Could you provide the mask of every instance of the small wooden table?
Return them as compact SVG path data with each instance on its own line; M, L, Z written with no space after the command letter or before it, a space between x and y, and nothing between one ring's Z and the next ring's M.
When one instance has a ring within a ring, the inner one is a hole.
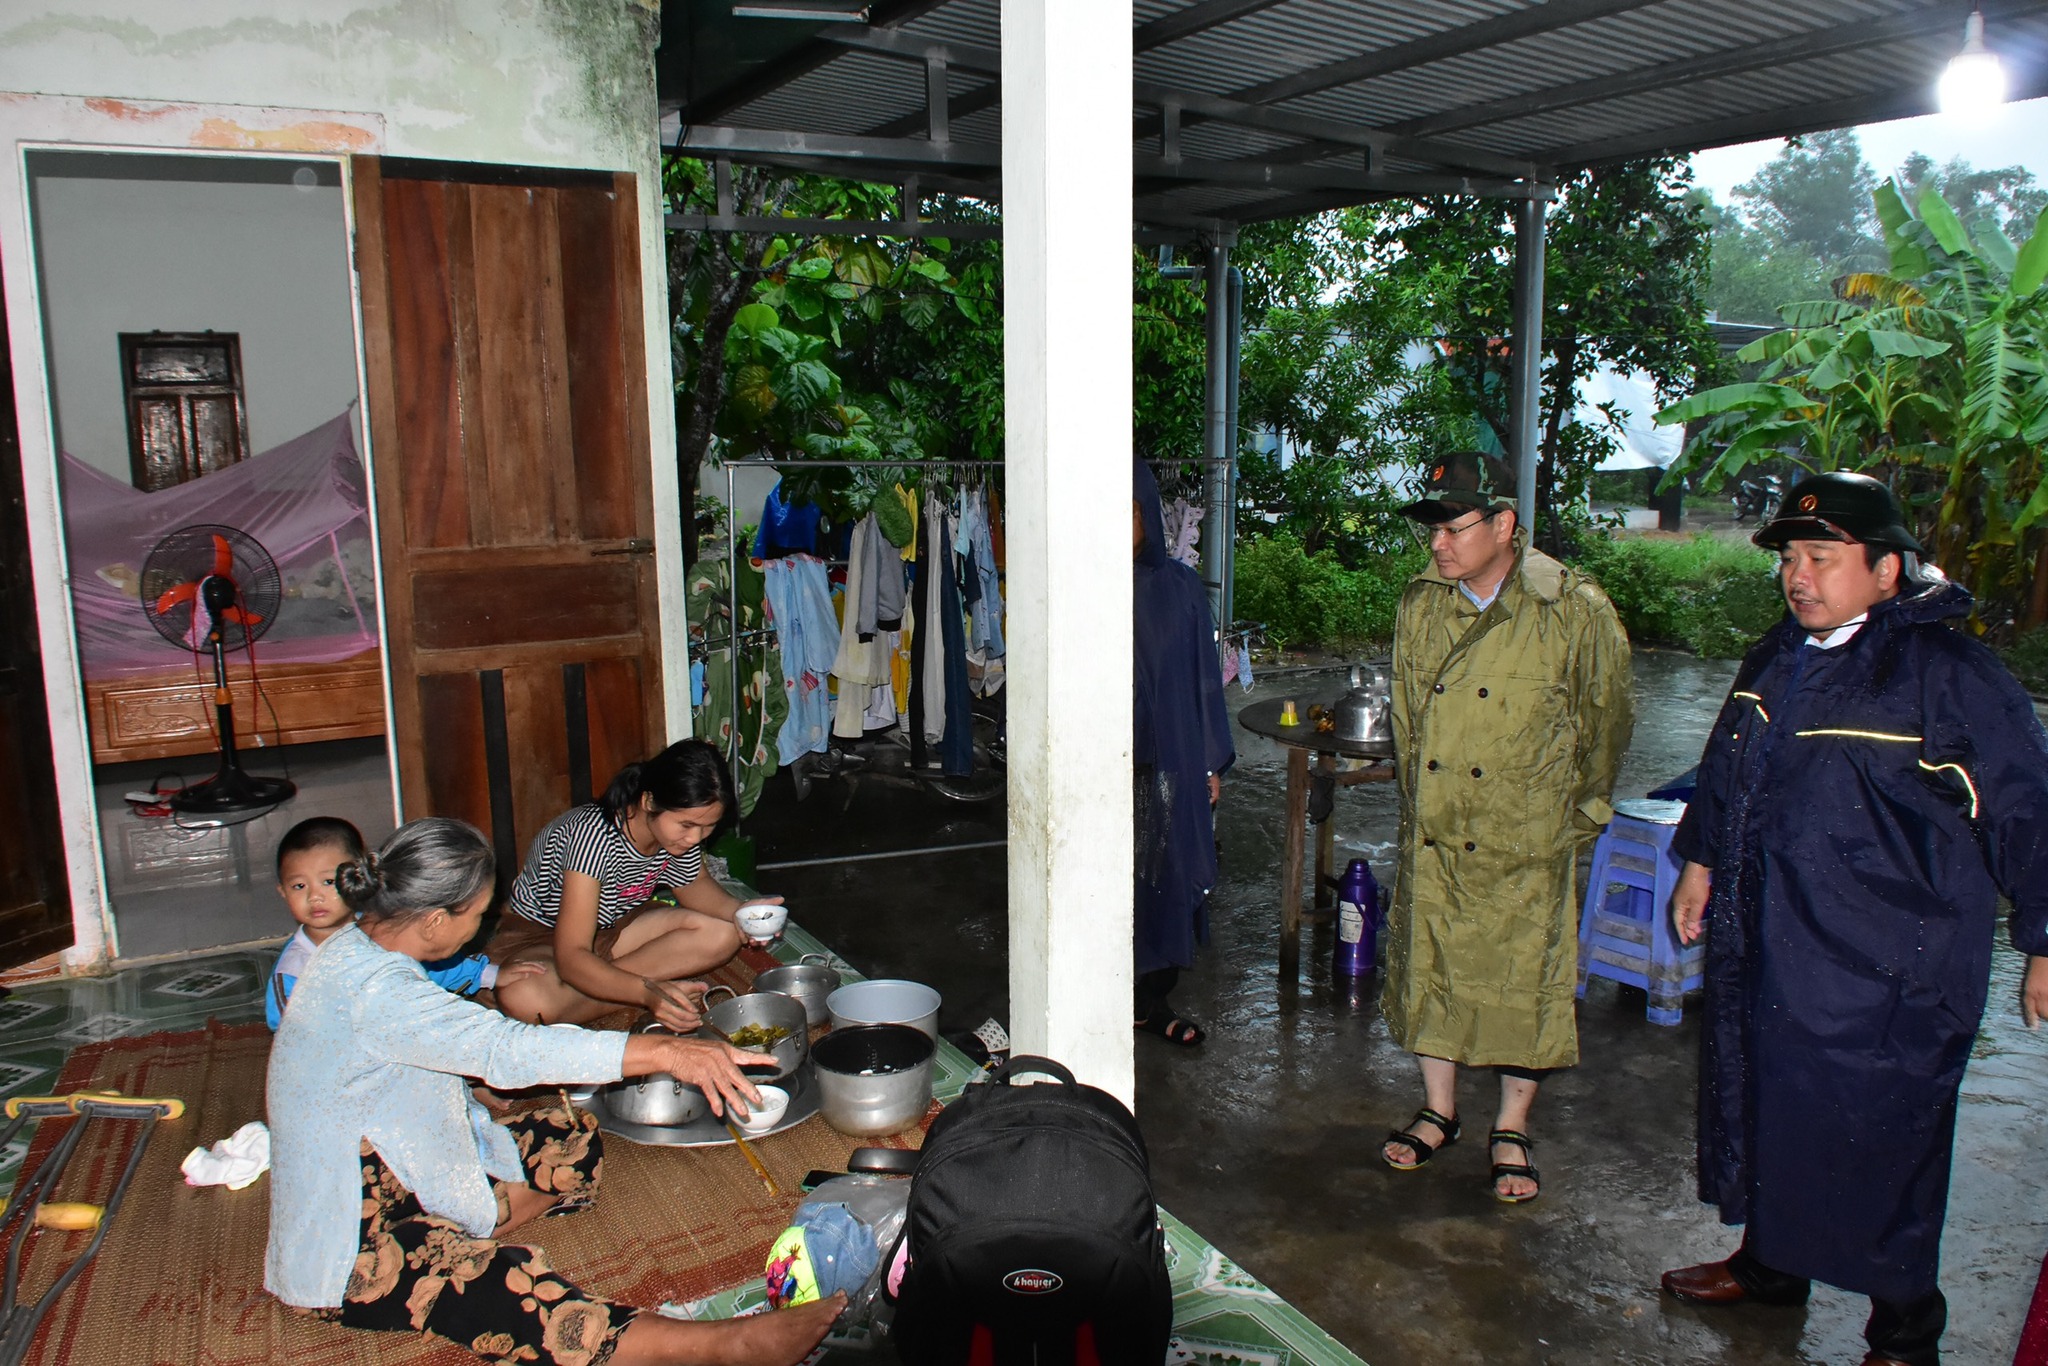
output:
M1281 894L1280 964L1283 975L1298 973L1302 893L1311 755L1318 773L1328 775L1338 788L1395 779L1391 741L1349 741L1328 733L1319 733L1307 719L1310 697L1295 697L1300 724L1286 727L1279 722L1285 698L1254 703L1238 713L1238 723L1249 732L1280 742L1287 749L1286 836ZM1318 909L1333 902L1329 894L1334 848L1333 823L1326 819L1317 831L1313 898ZM1369 760L1367 768L1340 773L1335 762L1340 758ZM1327 707L1335 699L1318 699Z

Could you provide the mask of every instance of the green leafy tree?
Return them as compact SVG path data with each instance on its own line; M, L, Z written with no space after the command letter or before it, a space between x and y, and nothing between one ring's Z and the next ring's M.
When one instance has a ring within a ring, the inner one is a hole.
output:
M1699 421L1682 463L1716 478L1735 474L1757 460L1786 454L1808 469L1867 469L1893 480L1905 493L1942 568L1976 592L1978 626L2005 630L2016 614L2035 624L2048 614L2048 539L2032 529L2048 514L2048 485L2041 480L2040 447L2048 438L2048 291L2048 213L2039 218L2023 245L2016 246L1987 214L1971 229L1931 185L1911 205L1890 181L1872 199L1889 251L1890 270L1845 275L1832 298L1790 305L1781 311L1788 328L1751 345L1739 358L1763 364L1758 380L1704 391L1658 414L1659 422Z
M1746 220L1777 249L1788 248L1816 259L1829 276L1852 270L1867 270L1881 266L1883 255L1871 206L1877 178L1864 158L1854 129L1837 129L1790 139L1780 153L1734 190L1735 197L1746 202Z
M1807 250L1774 242L1764 231L1749 226L1738 213L1707 200L1702 207L1712 229L1711 278L1706 300L1710 312L1723 321L1775 326L1779 308L1788 302L1823 296L1829 288L1829 274L1819 259Z
M2006 234L2023 236L2048 204L2048 191L2038 185L2032 173L2022 166L1977 169L1960 157L1938 166L1931 157L1916 151L1905 160L1895 178L1900 194L1907 204L1917 204L1930 187L1948 204L1966 227L1973 228L1986 219Z

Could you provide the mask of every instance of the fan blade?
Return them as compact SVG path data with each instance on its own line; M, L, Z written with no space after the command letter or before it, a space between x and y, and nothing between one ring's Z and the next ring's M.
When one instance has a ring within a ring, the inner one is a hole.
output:
M156 615L164 615L176 606L191 604L196 600L200 585L195 582L188 582L176 586L166 591L157 598L155 605Z
M212 535L215 551L215 566L213 572L215 576L228 579L233 579L233 557L231 545L226 538L216 533Z
M249 612L238 605L231 605L222 612L222 618L228 622L240 625L247 629L261 624L264 619L262 615Z

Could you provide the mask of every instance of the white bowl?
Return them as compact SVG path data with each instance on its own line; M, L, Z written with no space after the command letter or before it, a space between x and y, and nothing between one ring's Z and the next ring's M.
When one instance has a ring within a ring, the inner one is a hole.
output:
M735 923L750 940L772 940L783 932L789 917L788 908L778 905L750 905L739 908L735 915Z
M761 1085L756 1087L761 1101L752 1107L747 1117L741 1118L736 1109L731 1112L734 1125L746 1136L757 1136L765 1133L780 1124L790 1105L790 1094L778 1086Z

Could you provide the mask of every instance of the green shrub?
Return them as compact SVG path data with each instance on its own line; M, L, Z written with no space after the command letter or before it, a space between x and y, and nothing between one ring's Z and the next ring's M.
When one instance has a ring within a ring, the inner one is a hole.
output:
M2048 625L2023 631L2001 654L2007 665L2029 692L2037 695L2048 694Z
M1702 534L1683 541L1586 535L1571 561L1603 586L1635 643L1681 646L1708 657L1736 658L1783 616L1784 606L1775 575L1775 557L1753 547Z
M1238 544L1235 571L1235 605L1239 618L1265 623L1268 639L1281 648L1315 646L1341 649L1390 640L1399 597L1408 580L1423 567L1424 557L1418 546L1379 557L1359 569L1348 569L1328 550L1308 555L1297 538L1284 531Z

